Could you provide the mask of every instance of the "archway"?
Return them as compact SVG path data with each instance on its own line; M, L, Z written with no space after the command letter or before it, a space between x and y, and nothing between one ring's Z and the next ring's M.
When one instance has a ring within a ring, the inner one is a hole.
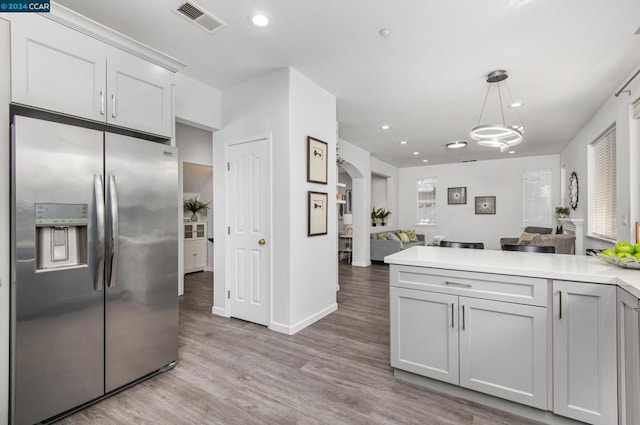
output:
M366 201L367 187L365 174L349 161L344 161L339 168L345 171L351 179L352 187L352 198L351 202L353 218L352 261L352 265L356 266L365 267L370 264L369 239L369 210L364 206L369 204Z

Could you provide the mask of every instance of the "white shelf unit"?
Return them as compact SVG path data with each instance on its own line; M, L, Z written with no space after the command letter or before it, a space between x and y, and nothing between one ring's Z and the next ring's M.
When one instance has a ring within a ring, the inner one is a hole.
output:
M184 224L184 272L189 273L197 271L204 271L207 264L207 240L206 223L194 222Z

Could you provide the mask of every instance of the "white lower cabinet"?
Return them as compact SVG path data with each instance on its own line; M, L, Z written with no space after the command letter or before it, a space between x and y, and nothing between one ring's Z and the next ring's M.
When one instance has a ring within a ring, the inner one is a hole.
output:
M547 363L546 308L402 288L391 287L391 365L397 368L513 401L542 409L547 408Z
M620 288L617 288L618 338L618 382L620 425L631 425L640 424L640 354L639 303L639 299Z
M184 272L188 273L196 271L204 271L207 265L207 258L206 241L202 240L196 240L194 241L185 241L184 246Z
M553 395L554 413L596 425L609 425L618 423L618 402L616 343L616 287L611 285L592 284L576 282L553 281Z

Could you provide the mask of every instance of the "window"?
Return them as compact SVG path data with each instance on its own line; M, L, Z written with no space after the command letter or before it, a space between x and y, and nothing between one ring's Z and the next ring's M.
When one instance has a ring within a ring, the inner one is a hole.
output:
M523 226L550 226L552 223L552 208L551 201L552 174L551 170L538 170L534 171L525 171L523 174Z
M437 179L435 176L417 180L417 225L432 225L436 224L436 187Z
M616 181L616 130L614 125L588 147L589 183L589 231L592 235L612 240L617 240L617 234Z

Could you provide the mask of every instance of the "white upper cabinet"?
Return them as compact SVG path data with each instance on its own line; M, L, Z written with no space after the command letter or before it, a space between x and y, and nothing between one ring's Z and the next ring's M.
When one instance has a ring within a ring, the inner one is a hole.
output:
M107 122L123 127L134 128L145 132L163 135L171 137L172 131L172 105L171 84L174 73L159 66L117 49L112 49L107 61L108 114Z
M171 138L173 130L172 84L174 72L49 19L38 16L16 16L11 18L12 74L12 102L92 120L103 122L138 131Z
M12 102L27 105L93 120L105 121L106 73L106 45L88 36L44 18L38 19L38 25L34 25L23 16L17 16L12 19L11 32Z

